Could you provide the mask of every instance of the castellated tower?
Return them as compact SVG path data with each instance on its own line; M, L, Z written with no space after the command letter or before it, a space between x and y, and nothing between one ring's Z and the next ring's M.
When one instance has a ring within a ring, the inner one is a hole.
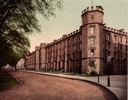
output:
M103 35L103 27L104 29L103 20L103 14L104 16L103 8L101 6L97 6L95 7L90 7L92 8L87 7L83 12L82 10L82 24L81 28L82 34L82 73L89 73L93 70L92 69L89 65L90 64L88 64L90 60L96 65L96 68L94 69L97 73L101 74L103 73L101 73L103 69L101 65L102 61L101 54L101 49L103 45L103 40L105 40L101 38L105 37L101 35Z

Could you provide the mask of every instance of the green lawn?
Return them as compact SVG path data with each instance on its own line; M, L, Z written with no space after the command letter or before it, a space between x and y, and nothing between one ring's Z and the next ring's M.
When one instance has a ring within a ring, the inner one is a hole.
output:
M10 88L15 85L19 83L5 71L1 70L0 71L0 91L6 90L6 89Z

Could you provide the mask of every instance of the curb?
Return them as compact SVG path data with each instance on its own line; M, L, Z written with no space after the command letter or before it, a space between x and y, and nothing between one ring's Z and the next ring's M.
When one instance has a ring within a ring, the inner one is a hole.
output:
M111 93L115 98L114 100L119 100L115 93L105 86L101 84L97 83L93 81L88 80L84 79L86 80L77 78L63 76L60 76L56 74L56 75L46 73L35 71L31 71L21 70L19 71L26 72L36 74L44 75L49 76L56 77L69 79L73 80L77 80L90 83L97 86L102 88Z

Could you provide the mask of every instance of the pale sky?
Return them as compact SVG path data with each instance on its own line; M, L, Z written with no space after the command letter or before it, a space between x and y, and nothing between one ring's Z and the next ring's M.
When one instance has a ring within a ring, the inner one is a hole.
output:
M50 19L48 20L46 19L41 16L38 16L39 23L41 26L41 32L37 33L35 33L28 38L30 38L31 46L30 51L34 51L35 50L35 46L39 46L41 42L42 43L49 43L53 41L55 39L59 39L64 34L68 34L78 29L81 25L81 14L82 10L83 10L89 6L90 8L91 4L91 0L63 0L63 9L61 10L57 10L56 12L56 16L48 18ZM124 30L128 32L128 1L126 0L93 0L94 2L93 6L101 5L104 9L104 23L106 23L106 27L107 26L118 29L126 29Z

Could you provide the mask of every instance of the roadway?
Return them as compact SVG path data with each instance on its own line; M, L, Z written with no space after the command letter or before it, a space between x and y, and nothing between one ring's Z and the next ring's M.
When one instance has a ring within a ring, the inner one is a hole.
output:
M91 83L82 81L69 79L56 77L52 76L43 75L31 73L24 72L20 72L16 71L18 72L11 72L10 74L14 76L16 78L23 81L23 83L16 86L8 90L0 92L0 100L115 100L115 98L113 94L107 90L102 87L95 85Z

